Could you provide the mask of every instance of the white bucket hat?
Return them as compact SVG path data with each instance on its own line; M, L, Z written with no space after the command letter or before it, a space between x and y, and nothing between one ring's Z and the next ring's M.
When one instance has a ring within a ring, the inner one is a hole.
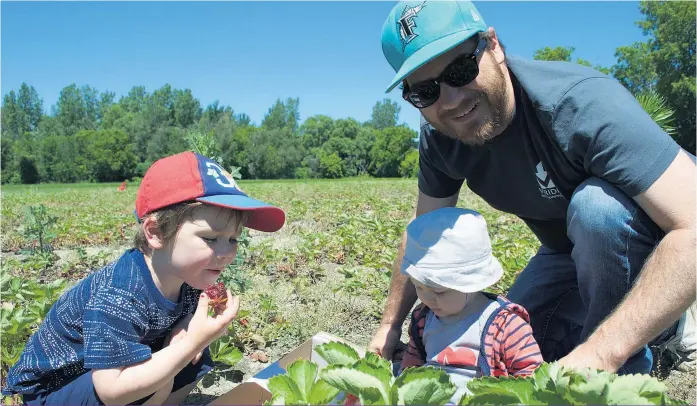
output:
M427 286L434 287L442 287L466 293L480 291L494 284L501 278L503 271L497 259L493 256L486 223L483 217L475 211L451 207L436 210L419 216L408 225L405 253L400 272Z

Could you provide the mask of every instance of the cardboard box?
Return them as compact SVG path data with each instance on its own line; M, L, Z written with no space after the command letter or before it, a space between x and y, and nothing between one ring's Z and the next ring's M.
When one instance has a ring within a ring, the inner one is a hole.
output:
M365 350L345 340L324 332L320 332L297 347L272 364L267 367L258 373L253 377L243 382L225 394L212 401L207 405L262 405L263 403L272 399L271 394L268 389L268 380L274 376L284 374L288 365L298 359L307 359L317 364L319 371L328 364L319 356L315 350L316 346L333 341L339 341L347 344L351 346L358 352L359 356L364 356ZM344 398L341 393L338 398Z

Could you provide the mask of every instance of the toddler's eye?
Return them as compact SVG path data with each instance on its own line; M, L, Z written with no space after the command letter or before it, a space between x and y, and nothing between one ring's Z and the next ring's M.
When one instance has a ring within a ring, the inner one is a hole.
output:
M208 243L215 243L217 241L217 237L201 237L202 239Z
M233 238L230 238L229 241L231 244L236 244L238 243L237 239Z

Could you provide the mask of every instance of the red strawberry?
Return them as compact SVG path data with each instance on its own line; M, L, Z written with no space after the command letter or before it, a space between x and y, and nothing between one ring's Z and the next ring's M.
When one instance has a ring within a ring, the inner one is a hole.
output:
M224 310L224 305L227 300L226 288L222 282L218 282L217 284L209 285L205 290L206 295L210 298L209 306L212 307L215 313L218 313Z

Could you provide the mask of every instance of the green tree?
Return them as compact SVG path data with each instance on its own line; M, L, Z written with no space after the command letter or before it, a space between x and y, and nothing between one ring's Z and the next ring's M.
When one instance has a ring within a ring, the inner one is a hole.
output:
M404 159L400 164L400 175L403 177L408 177L412 178L418 176L419 162L419 153L417 149L411 149L406 155Z
M17 103L18 107L22 113L23 119L21 129L22 132L31 132L37 130L43 114L43 100L41 99L33 86L29 86L25 83L22 83L18 92Z
M278 99L269 110L262 121L262 127L273 129L279 129L288 128L294 133L298 126L299 112L299 99L289 98L284 102Z
M554 61L558 61L571 62L571 56L576 48L572 47L563 47L559 46L554 48L546 47L535 52L533 59L537 60Z
M559 46L554 48L546 47L535 52L533 59L538 60L553 61L572 62L572 55L575 51L575 47L563 47ZM582 65L591 67L605 74L609 74L611 70L608 68L597 65L594 68L591 63L581 58L577 58L576 63Z
M17 96L13 89L3 97L3 102L1 112L1 126L2 138L9 137L17 140L22 132L22 121L23 123L22 113L17 103Z
M303 146L309 150L309 149L322 146L331 136L334 128L334 120L326 115L315 115L306 119L300 128L300 132Z
M696 11L697 2L643 1L640 6L646 20L638 24L643 28L644 34L649 36L649 46L651 58L655 66L657 79L655 88L658 94L664 97L668 105L675 111L676 139L683 147L695 153L695 127L696 95Z
M98 100L96 90L88 86L84 86L79 89L76 84L72 84L63 88L59 94L59 98L55 107L55 116L60 125L59 128L64 132L60 135L74 135L81 130L93 130L97 128L98 116Z
M345 162L339 157L337 153L333 153L331 154L322 154L319 159L319 164L321 173L324 178L340 178L345 176Z
M89 172L92 179L98 182L107 182L120 181L131 178L135 172L136 166L136 156L133 149L133 145L129 143L127 134L119 130L109 129L111 130L91 131L83 130L76 135L79 142L86 146L85 151L85 155Z
M650 45L645 42L637 42L629 46L618 47L614 56L619 60L612 68L611 72L613 77L625 86L635 96L643 92L650 91L654 89L657 79L656 68L650 53Z
M389 99L386 98L377 102L373 107L371 119L367 124L376 129L381 130L383 129L397 126L399 115L401 108L397 103Z
M174 90L174 101L173 105L174 113L174 120L177 125L183 128L187 128L200 119L201 115L200 102L193 96L190 89L183 90Z
M385 129L381 131L376 132L376 139L371 151L370 173L374 176L383 177L395 177L400 176L399 170L401 162L405 159L406 155L414 145L414 140L417 136L417 133L405 126L399 126Z

